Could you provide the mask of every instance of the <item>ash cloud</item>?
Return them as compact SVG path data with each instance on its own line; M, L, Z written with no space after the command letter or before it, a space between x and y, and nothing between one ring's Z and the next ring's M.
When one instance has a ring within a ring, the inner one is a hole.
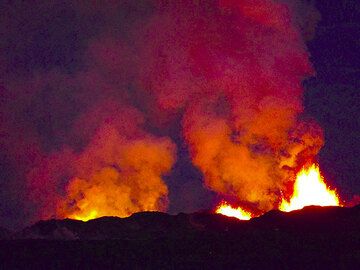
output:
M111 1L105 4L85 1L65 1L24 3L19 1L3 3L1 29L7 38L1 41L1 99L1 136L2 153L8 164L4 170L13 172L3 177L6 190L2 192L3 209L12 208L25 223L41 218L88 215L95 210L98 215L116 215L125 216L137 211L152 210L167 211L169 189L163 176L171 177L171 170L176 161L176 144L187 143L193 165L199 169L204 178L204 186L222 196L233 196L237 201L249 203L264 211L276 206L281 192L285 192L293 171L301 162L314 156L322 145L322 131L315 123L302 118L302 80L313 72L303 40L311 36L313 27L318 19L315 9L307 2L271 1L224 0L219 1ZM12 223L13 216L3 212L2 217L5 223ZM175 136L169 131L180 122L180 133Z

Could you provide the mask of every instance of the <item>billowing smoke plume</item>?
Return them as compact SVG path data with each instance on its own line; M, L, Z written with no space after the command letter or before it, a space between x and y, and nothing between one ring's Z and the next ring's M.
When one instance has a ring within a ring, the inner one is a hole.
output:
M139 127L144 121L143 117L136 109L108 101L97 105L92 111L87 112L86 119L79 119L77 125L81 130L75 132L85 132L92 135L85 149L77 153L67 149L55 155L48 157L28 174L28 179L32 196L37 195L32 199L41 205L41 218L48 218L54 215L54 208L57 217L69 217L85 219L108 215L124 217L136 212L143 211L166 210L168 203L167 199L168 189L161 177L169 172L174 162L175 156L175 145L167 138L159 138L145 132ZM61 178L67 184L62 194L57 191ZM33 192L38 190L38 194Z
M201 6L190 3L180 5L170 4L164 6L161 14L151 20L141 37L149 37L141 43L145 68L140 69L141 86L152 91L160 108L169 111L184 107L183 128L184 136L189 145L193 162L204 174L206 186L220 194L234 196L237 200L253 203L263 210L273 209L291 177L293 170L306 158L314 156L322 145L322 134L316 124L299 121L299 115L302 111L302 92L301 81L312 72L299 29L288 6L274 1L221 1L216 5L202 2ZM165 26L159 27L162 22Z
M313 73L302 37L313 33L295 11L300 6L293 1L252 0L186 1L145 1L124 1L99 5L85 1L69 1L60 5L52 3L40 5L36 16L23 3L8 7L5 22L9 36L6 55L0 55L6 64L1 69L4 87L2 112L7 120L2 122L1 129L5 135L1 140L11 161L18 170L17 179L26 178L26 184L21 193L28 210L27 219L47 218L52 216L86 218L105 215L127 216L134 212L148 210L166 210L168 203L168 188L162 176L169 175L176 159L176 141L168 131L180 117L183 140L188 146L193 164L203 173L205 186L223 196L231 196L239 202L247 202L262 210L276 207L282 192L286 192L295 168L314 156L322 146L322 131L316 124L302 117L302 79ZM316 13L309 5L301 4L301 11L317 21ZM18 13L23 17L25 21L18 20ZM26 37L16 32L20 29Z

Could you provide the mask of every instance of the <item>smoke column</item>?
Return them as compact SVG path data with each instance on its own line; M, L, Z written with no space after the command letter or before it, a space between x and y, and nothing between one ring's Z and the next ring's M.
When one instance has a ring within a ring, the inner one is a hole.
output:
M140 44L147 45L139 50L144 53L145 65L140 70L141 88L149 89L155 97L159 107L169 112L180 108L185 111L183 118L183 134L190 148L193 164L199 168L204 175L206 187L223 195L235 197L237 201L252 203L261 210L268 210L276 206L282 191L286 191L287 185L291 180L294 169L305 160L314 156L322 145L322 130L313 122L304 122L298 118L302 111L302 90L301 81L313 72L300 31L300 26L296 24L289 7L283 3L265 1L227 1L194 3L193 1L178 3L168 2L162 5L161 13L150 21L141 37L149 37Z
M50 218L55 212L57 217L67 217L81 219L87 219L102 216L116 216L125 217L139 211L166 211L168 203L167 197L168 189L161 177L170 171L175 159L175 145L167 138L159 138L145 132L140 127L144 120L141 114L134 108L108 101L100 104L92 111L86 113L86 119L81 119L76 128L82 128L82 132L89 132L93 124L92 136L86 147L80 153L76 153L72 150L65 149L53 156L48 157L28 174L28 183L32 185L30 194L33 200L41 205L41 218ZM58 188L62 177L66 184L63 194L59 194ZM93 121L98 121L95 125Z
M33 14L27 3L10 5L5 10L3 22L8 38L5 53L0 55L2 80L1 112L4 120L1 124L1 144L9 164L14 168L13 182L25 209L24 221L32 221L40 218L59 217L87 218L107 215L126 216L139 211L154 210L167 211L169 190L163 176L171 176L171 170L176 160L176 143L167 130L181 119L182 138L189 148L192 163L203 173L204 186L222 196L229 196L238 202L248 203L263 211L277 207L282 193L287 192L295 169L305 161L314 157L323 144L322 130L316 123L302 116L302 80L313 73L302 37L311 37L312 31L302 18L308 17L316 23L317 14L307 2L262 0L178 1L116 1L101 5L84 1L71 1L37 4L38 14Z

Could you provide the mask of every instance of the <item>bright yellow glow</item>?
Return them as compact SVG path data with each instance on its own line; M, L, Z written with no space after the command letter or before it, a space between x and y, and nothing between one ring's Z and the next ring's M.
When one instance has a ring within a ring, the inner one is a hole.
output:
M335 191L328 188L324 181L324 179L321 175L319 168L316 164L312 164L310 167L301 169L297 175L296 180L294 186L294 192L289 202L288 202L283 199L279 209L286 212L301 209L306 206L312 205L323 206L339 206L339 200L338 196Z
M246 211L239 207L238 208L234 208L229 204L225 202L222 202L216 209L215 211L216 213L231 217L234 217L241 220L250 220L252 217L251 213Z
M98 214L96 210L93 210L89 212L90 213L80 215L76 215L70 216L70 218L78 220L86 221L97 218L98 217L97 214Z

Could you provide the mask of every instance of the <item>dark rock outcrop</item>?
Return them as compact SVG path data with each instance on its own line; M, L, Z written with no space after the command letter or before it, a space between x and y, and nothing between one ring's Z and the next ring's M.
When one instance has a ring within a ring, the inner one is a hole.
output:
M278 211L271 211L260 217L247 221L243 221L208 212L172 215L154 212L137 213L127 218L105 217L86 222L70 220L55 220L41 221L12 235L12 240L0 240L0 269L175 269L360 269L360 206L350 208L310 206L301 210L285 213Z
M188 214L181 213L177 215L170 215L165 213L155 212L144 212L136 213L127 218L109 217L103 217L85 222L70 219L41 221L23 230L12 235L12 239L54 239L73 240L77 239L88 240L115 239L150 239L158 237L180 236L186 233L197 232L224 232L233 233L247 232L257 230L280 230L286 232L290 232L335 233L339 231L355 231L359 230L360 220L360 205L352 208L308 206L303 209L287 213L276 210L272 210L257 218L247 221L243 221L205 211L196 213Z

